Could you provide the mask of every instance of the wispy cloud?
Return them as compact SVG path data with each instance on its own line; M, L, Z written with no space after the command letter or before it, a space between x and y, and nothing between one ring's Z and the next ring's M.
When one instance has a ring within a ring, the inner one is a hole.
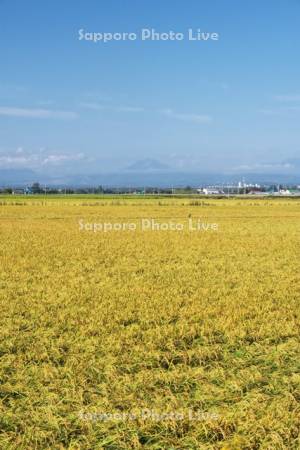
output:
M287 95L278 95L274 96L274 98L276 101L283 102L300 102L300 94L291 94Z
M44 106L48 107L54 105L55 102L52 100L41 100L36 103L39 106L46 107Z
M55 119L70 120L78 118L78 114L72 111L53 110L47 109L26 108L14 107L0 106L0 115L5 116L11 117L28 118L51 119Z
M144 110L144 108L140 107L124 106L119 106L115 108L117 109L116 110L120 112L143 112Z
M42 159L42 164L45 165L53 164L55 165L70 161L80 161L84 159L85 159L85 155L82 153L78 153L76 154L51 154Z
M2 98L7 98L14 99L26 96L31 91L26 86L4 83L0 82L0 94Z
M267 171L272 170L284 170L293 169L294 165L290 163L265 163L259 164L261 163L257 163L255 164L245 165L241 165L233 168L233 170L238 171L259 171L263 170Z
M291 115L288 113L296 113L300 112L300 106L287 106L278 108L263 109L259 110L260 113L266 116L287 116Z
M84 153L74 153L76 154L68 153L50 152L50 153L43 149L36 151L27 151L20 147L16 150L11 152L0 153L0 167L6 167L33 168L39 168L43 166L55 166L62 165L66 163L71 162L82 161L87 159Z
M180 120L182 121L191 122L199 124L211 123L213 119L210 115L191 114L185 113L181 113L175 112L171 109L165 109L161 111L161 113L168 117Z
M83 108L92 110L99 111L106 109L107 107L101 104L88 102L81 102L79 106Z
M221 82L217 84L219 85L218 86L225 92L227 92L230 88L229 84L225 82Z
M170 118L179 120L189 122L200 124L208 123L212 122L212 117L209 115L205 115L184 113L180 113L176 112L171 109L163 109L159 110L151 109L147 109L143 107L138 106L114 105L108 105L100 103L88 102L83 102L79 104L83 108L95 111L111 111L119 113L132 113L149 112L155 114L162 114Z
M284 114L285 112L284 110L280 109L260 109L259 112L260 113L266 116L279 116Z
M285 108L286 111L299 112L300 110L300 106L289 106Z
M108 102L114 101L111 95L107 94L108 93L93 91L95 92L86 92L83 94L83 98L87 99L88 101L105 102L103 103Z
M126 112L130 113L139 112L143 112L145 108L135 106L131 106L117 105L118 106L110 105L106 105L98 103L97 103L84 102L80 103L80 106L84 108L96 111L100 111L107 110L118 112Z
M9 164L20 166L18 165L25 166L28 164L29 160L27 157L14 155L12 156L7 155L5 156L1 156L0 154L0 167L2 166L11 165Z

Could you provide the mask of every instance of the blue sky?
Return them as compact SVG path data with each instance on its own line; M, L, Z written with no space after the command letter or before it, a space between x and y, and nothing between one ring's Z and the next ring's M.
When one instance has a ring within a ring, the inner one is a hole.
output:
M37 0L0 0L0 43L1 63L0 82L0 168L27 168L47 172L96 172L122 170L137 161L152 157L175 170L193 170L212 172L291 172L299 169L300 71L299 49L300 39L300 0L256 0L245 2L238 0L188 0L109 0L72 0L42 2ZM89 32L139 32L144 28L153 28L160 32L172 31L187 33L188 29L219 33L219 40L206 42L178 41L122 41L95 43L78 39L79 28Z

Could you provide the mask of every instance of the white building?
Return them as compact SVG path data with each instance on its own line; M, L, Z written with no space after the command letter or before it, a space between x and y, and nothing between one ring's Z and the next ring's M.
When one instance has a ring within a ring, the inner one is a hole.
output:
M203 194L206 195L220 195L224 194L224 192L218 189L214 188L204 188L203 190Z

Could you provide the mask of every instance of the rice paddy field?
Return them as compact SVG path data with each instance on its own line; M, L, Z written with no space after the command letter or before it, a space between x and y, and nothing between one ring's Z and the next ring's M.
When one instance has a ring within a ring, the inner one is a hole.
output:
M276 199L106 198L94 196L50 198L6 196L0 198L0 305L1 309L0 372L0 449L96 449L121 450L134 449L267 450L300 449L300 362L299 327L300 275L300 199ZM141 229L142 219L152 219L159 223L178 223L183 229ZM100 230L102 223L136 224L136 229ZM199 230L188 229L191 222L202 224Z

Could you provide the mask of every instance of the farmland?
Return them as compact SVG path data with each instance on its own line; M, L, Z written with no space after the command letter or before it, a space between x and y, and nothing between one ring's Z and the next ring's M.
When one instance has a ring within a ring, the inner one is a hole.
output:
M2 196L0 200L0 297L1 313L0 370L1 424L0 447L4 449L124 449L279 450L300 448L300 364L299 328L300 276L300 199L251 199L131 198L79 197ZM107 231L83 229L79 223L140 223L144 218L183 224L182 229L153 230L129 229ZM186 225L189 220L218 226L192 230Z

